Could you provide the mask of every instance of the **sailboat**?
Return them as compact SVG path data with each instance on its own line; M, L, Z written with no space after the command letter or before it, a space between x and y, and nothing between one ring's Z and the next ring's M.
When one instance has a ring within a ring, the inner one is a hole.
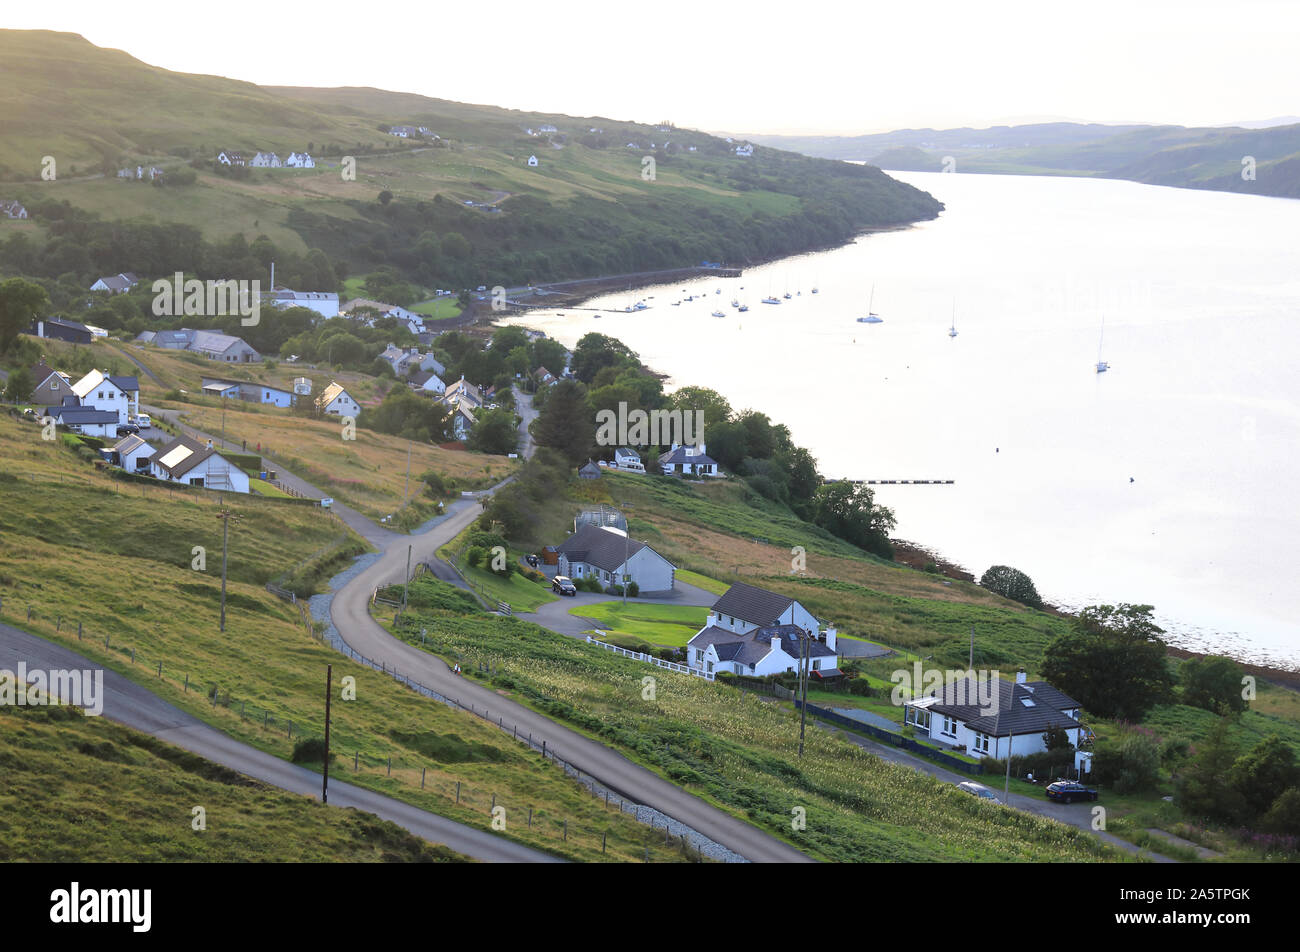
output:
M873 283L869 304L868 315L864 317L858 317L857 321L861 323L880 323L884 321L871 309L874 299L874 285Z
M782 301L773 295L771 288L771 280L769 276L769 291L768 296L762 298L762 304L768 304L779 305Z
M950 338L955 338L958 333L955 329L955 300L954 302L953 309L953 313L952 324L950 328L949 335Z
M1101 334L1099 337L1099 343L1098 360L1096 364L1096 373L1100 374L1109 370L1109 364L1101 359L1102 347L1102 341L1104 338L1104 317L1103 315Z

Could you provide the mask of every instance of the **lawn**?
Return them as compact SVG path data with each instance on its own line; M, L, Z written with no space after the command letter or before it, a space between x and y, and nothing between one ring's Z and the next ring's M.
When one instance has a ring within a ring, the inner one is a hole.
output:
M443 297L426 300L409 308L413 312L421 314L433 320L443 320L458 317L462 313L462 309L455 297Z
M185 862L270 863L440 862L468 860L443 846L432 845L392 823L360 811L335 809L256 781L147 735L99 717L84 717L75 708L0 706L0 763L6 763L6 782L0 790L0 862ZM192 829L194 805L204 808L206 830Z
M602 639L617 636L660 646L683 647L703 626L709 609L701 607L652 604L633 602L624 605L620 600L572 607L568 614L595 620L605 630L600 633Z

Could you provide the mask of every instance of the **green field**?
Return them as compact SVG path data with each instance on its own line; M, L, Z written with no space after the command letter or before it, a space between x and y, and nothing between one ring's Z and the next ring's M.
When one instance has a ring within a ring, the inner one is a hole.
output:
M6 780L0 791L0 862L231 862L465 862L465 857L442 846L432 845L392 823L354 809L341 810L273 788L139 732L97 717L85 717L75 708L0 706L0 759ZM206 829L194 830L194 806L203 807Z
M620 600L589 605L577 606L569 610L569 614L592 619L607 631L597 632L603 640L613 640L617 637L632 639L654 645L682 648L703 626L709 609L701 607L649 604L632 601L625 606Z
M722 685L653 668L513 618L469 617L431 611L408 614L397 632L418 645L421 627L436 633L436 642L425 647L460 662L475 677L478 662L491 662L493 686L633 757L675 782L822 859L837 861L1014 861L1122 859L1120 855L1079 830L1012 811L989 811L949 786L908 768L888 764L821 729L808 732L804 759L795 758L799 720L793 712ZM794 806L807 810L807 830L792 834L789 821ZM642 679L651 671L656 680L655 700L645 699Z

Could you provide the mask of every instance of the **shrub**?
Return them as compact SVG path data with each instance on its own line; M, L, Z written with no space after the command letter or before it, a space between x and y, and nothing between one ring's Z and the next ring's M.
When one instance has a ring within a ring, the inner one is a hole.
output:
M1137 733L1129 733L1118 741L1099 746L1096 752L1093 769L1096 782L1111 785L1121 794L1153 789L1159 781L1160 747L1154 739Z
M472 567L477 567L481 565L486 558L487 552L482 546L472 545L466 552L465 557L466 563Z
M987 570L980 579L981 586L1000 595L1034 608L1042 608L1042 602L1031 579L1024 573L1014 568L1003 565L994 565Z
M875 690L865 679L859 678L848 679L845 685L845 689L850 695L866 697L875 695Z
M305 738L295 744L291 759L292 763L319 763L324 761L325 755L325 741L321 738ZM331 762L333 762L335 755L331 753Z

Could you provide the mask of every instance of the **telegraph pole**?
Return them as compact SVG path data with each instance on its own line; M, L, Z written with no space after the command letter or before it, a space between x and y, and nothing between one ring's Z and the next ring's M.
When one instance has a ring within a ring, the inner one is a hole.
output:
M404 577L404 581L402 605L402 611L405 611L407 604L407 588L409 583L410 571L410 563L412 550L412 546L408 544L408 556L406 564L406 572Z
M801 696L800 715L801 713L800 726L799 757L803 756L806 718L807 670L807 660L809 651L808 642L808 632L803 632L800 639L801 646L799 673Z
M327 686L325 702L325 748L323 772L322 802L327 804L330 750L330 710L332 687L332 664L327 664Z
M404 492L404 504L409 498L409 482L411 458L411 441L408 439L408 454L406 474L406 482Z
M233 518L238 525L240 516L223 505L216 517L223 521L223 548L220 617L219 630L224 633L227 577L228 536L229 522Z

